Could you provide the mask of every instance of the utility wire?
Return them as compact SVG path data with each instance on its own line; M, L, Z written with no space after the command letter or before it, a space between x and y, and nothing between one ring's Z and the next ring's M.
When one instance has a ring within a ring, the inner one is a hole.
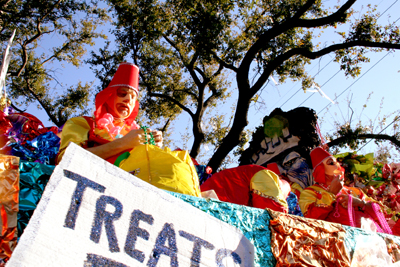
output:
M379 63L388 55L392 52L390 51L385 55L377 62L370 68L364 73L359 77L350 85L337 96L335 97L334 102L345 92L357 82L373 68ZM321 113L322 111L332 104L333 103L330 103L327 105L318 112L317 114Z
M388 125L377 134L380 134L384 131L391 125L395 122L400 118L400 116L396 116L396 118ZM372 141L372 139L370 140L360 148L356 151L358 152Z
M383 57L362 75L354 82L348 87L338 96L333 100L335 101L339 97L353 85L367 73L385 57L391 52L389 52ZM392 4L381 13L377 18L378 19L397 3L400 0L395 0ZM280 105L280 108L293 98L296 94L302 90L302 88L299 88L296 92L289 97L284 103ZM333 58L321 69L312 77L314 78L331 63L333 62ZM340 72L340 70L333 74L322 86L321 84L321 88L325 85ZM312 94L306 99L301 103L298 106L298 107L305 103L307 100L311 98L314 94ZM326 108L332 104L330 102L329 104L319 111L318 114L324 110ZM399 17L394 23L398 21L400 17ZM274 106L280 101L278 100L275 104ZM253 78L254 79L257 74L255 74ZM289 90L290 91L292 90L294 86ZM286 94L282 97L284 97L288 94Z
M319 87L321 88L326 84L332 79L339 73L342 71L340 70L339 70L332 76L322 85ZM298 105L299 108L302 104L303 104L310 98L315 94L311 94L308 98L306 98L303 102Z
M377 18L378 19L390 9L400 0L395 0L392 4L381 13ZM301 91L301 88L297 91L284 102L280 107L280 108L284 105L291 99L300 91ZM298 107L302 105L304 103L315 94L312 94L300 104L299 103ZM317 74L313 76L313 78L317 75L328 65L332 62L333 62L333 58L328 64L324 66L324 68L320 70ZM337 71L329 80L328 78L328 81L324 83L324 85L335 76L341 71ZM396 23L400 18L395 21Z
M282 108L283 104L284 105L291 99L299 92L303 89L301 88L299 88L293 95L282 104L281 104L280 108ZM313 77L314 78L324 69L332 62L334 61L332 59L331 61L327 63L324 67L317 72Z

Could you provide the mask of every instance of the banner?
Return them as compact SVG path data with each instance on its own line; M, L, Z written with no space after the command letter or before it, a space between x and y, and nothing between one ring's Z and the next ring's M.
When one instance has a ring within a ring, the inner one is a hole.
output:
M6 266L161 266L254 266L254 247L244 235L237 229L195 208L190 205L114 166L76 145L71 142L62 161L56 168L47 185L41 200L9 261Z

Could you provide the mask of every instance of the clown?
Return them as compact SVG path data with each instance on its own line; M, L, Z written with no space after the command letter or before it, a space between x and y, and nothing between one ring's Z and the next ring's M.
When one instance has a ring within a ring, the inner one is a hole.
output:
M139 145L143 144L150 138L149 134L152 133L157 146L162 147L162 133L159 131L143 130L139 128L135 121L139 108L138 96L139 70L136 65L129 63L121 63L116 72L108 87L96 95L95 102L96 109L93 117L82 116L73 118L67 121L63 128L61 138L60 151L57 157L57 163L60 161L69 143L73 142L100 157L112 163L123 153L130 150Z
M357 227L361 227L362 217L364 221L375 226L379 232L383 232L390 233L386 222L381 213L377 209L377 204L373 204L363 193L359 188L349 187L344 186L344 170L332 155L320 147L318 147L312 150L310 154L313 166L313 173L315 184L304 189L301 193L299 203L301 209L305 217L324 220L331 222Z

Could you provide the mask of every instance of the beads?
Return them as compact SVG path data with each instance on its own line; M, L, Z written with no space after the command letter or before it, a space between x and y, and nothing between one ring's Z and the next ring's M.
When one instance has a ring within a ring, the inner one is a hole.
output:
M147 126L140 126L140 129L144 130L145 134L145 140L144 144L147 144L156 145L155 143L153 134L150 132L148 133L150 136L150 140L148 140L147 136L147 132L148 128Z

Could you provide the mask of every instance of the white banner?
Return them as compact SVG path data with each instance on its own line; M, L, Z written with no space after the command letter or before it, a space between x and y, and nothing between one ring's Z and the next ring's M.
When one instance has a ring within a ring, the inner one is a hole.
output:
M70 144L62 161L56 168L46 188L41 200L6 267L19 266L160 266L254 266L254 247L239 230L209 215L116 167L74 144Z

